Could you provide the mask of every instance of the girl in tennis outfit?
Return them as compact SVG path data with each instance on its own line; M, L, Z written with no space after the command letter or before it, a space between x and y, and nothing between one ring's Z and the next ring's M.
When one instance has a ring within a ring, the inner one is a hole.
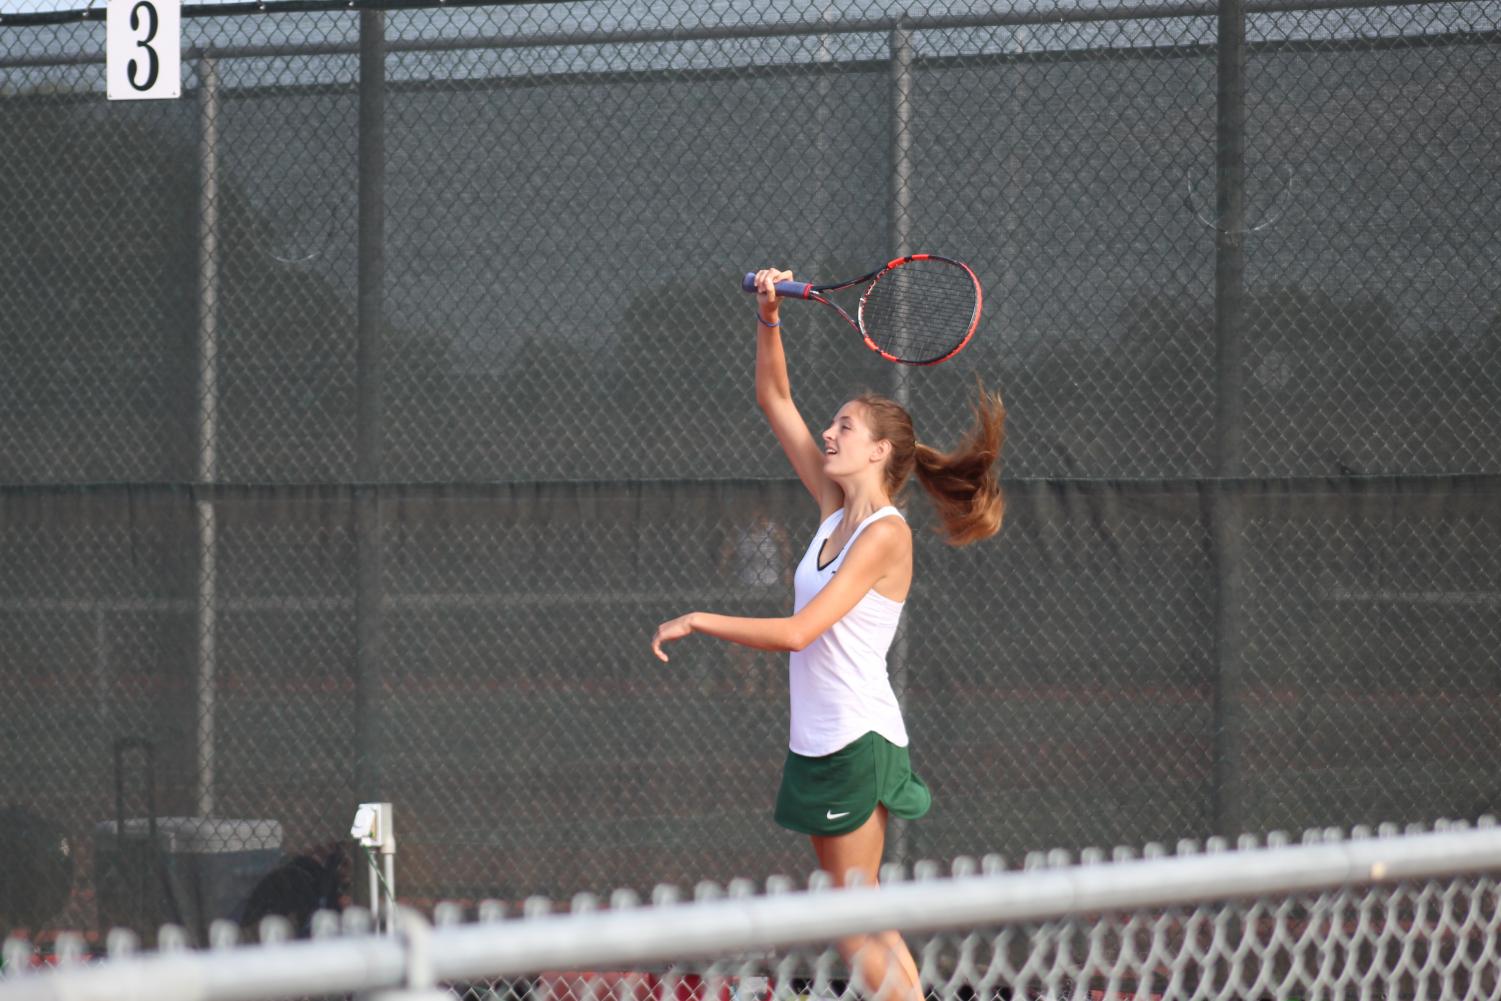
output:
M910 767L907 733L885 662L913 577L913 536L895 501L913 472L934 502L947 542L961 546L996 534L1002 522L1003 500L994 470L1004 438L1005 409L998 397L980 390L973 426L958 450L944 454L916 441L910 417L896 402L867 392L843 405L817 442L793 403L782 344L775 282L793 279L791 272L769 269L758 272L756 398L799 478L820 508L820 525L794 574L794 614L784 618L749 618L694 612L659 625L651 644L657 657L667 662L664 644L698 633L758 649L790 652L791 735L774 817L780 825L810 836L820 867L842 886L853 870L866 885L876 884L889 815L913 820L928 812L932 796ZM883 1001L922 998L917 970L909 950L896 931L842 941L840 950Z

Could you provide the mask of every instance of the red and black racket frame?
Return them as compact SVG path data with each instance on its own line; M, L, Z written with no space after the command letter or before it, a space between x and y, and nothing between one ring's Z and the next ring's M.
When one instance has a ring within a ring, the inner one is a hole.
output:
M821 285L791 281L778 282L775 286L778 296L819 302L832 308L854 329L860 334L866 346L887 360L895 363L922 366L935 365L953 358L969 343L977 329L983 306L983 292L977 277L968 265L960 261L938 255L914 254L891 259L882 267L863 276L838 283ZM965 272L973 283L975 292L975 305L969 325L961 340L949 351L941 357L919 361L914 361L894 356L879 347L868 335L863 325L863 312L866 301L881 277L898 268L915 261L935 261L958 267ZM852 318L842 307L825 297L823 293L837 291L870 282L862 295L858 312L860 319ZM746 273L742 283L743 292L755 293L755 273Z

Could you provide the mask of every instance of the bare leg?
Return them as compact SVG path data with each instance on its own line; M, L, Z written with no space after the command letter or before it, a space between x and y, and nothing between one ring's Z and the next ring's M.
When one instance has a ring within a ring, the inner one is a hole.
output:
M875 992L872 1001L922 1001L923 996L915 960L898 932L888 931L874 935L857 936L841 940L838 948L853 972L858 964L861 980L867 988ZM888 815L885 806L878 804L870 818L854 831L839 836L812 836L812 843L821 868L830 874L835 886L845 886L851 870L858 872L865 886L877 886Z

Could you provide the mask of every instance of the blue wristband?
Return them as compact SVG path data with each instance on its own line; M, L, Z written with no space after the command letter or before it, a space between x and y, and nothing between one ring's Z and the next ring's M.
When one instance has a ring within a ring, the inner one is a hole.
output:
M757 310L757 321L763 326L770 328L776 328L780 326L780 321L773 323L767 323Z

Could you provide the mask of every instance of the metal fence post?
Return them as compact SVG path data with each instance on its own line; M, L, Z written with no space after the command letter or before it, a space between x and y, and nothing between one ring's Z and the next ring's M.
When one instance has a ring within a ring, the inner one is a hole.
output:
M355 608L356 680L355 707L356 759L355 794L364 801L381 799L381 758L383 747L381 699L383 647L382 626L382 549L380 505L382 380L381 349L384 322L383 299L384 261L384 137L385 47L383 11L363 10L360 14L358 181L358 281L356 375L356 482L353 494L357 558Z
M197 481L200 491L195 503L198 530L197 661L195 746L197 758L195 807L199 817L213 816L215 805L216 656L217 652L216 614L217 584L216 509L211 489L218 477L218 306L219 284L218 152L219 84L215 59L206 55L199 60L199 135L200 175L198 262L198 292Z
M890 85L890 189L889 248L893 257L910 253L912 155L913 79L912 29L905 19L901 17L889 33ZM905 374L907 370L897 365L896 372ZM898 381L905 382L904 376Z
M910 253L913 87L912 30L900 14L889 36L891 77L890 96L890 193L889 250L892 259ZM905 709L908 649L907 632L905 625L894 639L889 658L889 672L895 696ZM912 854L911 825L898 818L891 818L888 843L890 857L895 861L906 859ZM905 409L910 406L909 368L898 363L892 366L892 398Z
M1241 602L1243 509L1236 481L1244 474L1242 435L1242 343L1244 315L1244 161L1245 21L1243 0L1221 0L1218 17L1217 72L1217 162L1215 308L1216 352L1215 457L1217 484L1210 490L1211 551L1215 577L1214 650L1213 828L1220 835L1235 835L1244 829L1244 788L1240 757L1243 740Z

